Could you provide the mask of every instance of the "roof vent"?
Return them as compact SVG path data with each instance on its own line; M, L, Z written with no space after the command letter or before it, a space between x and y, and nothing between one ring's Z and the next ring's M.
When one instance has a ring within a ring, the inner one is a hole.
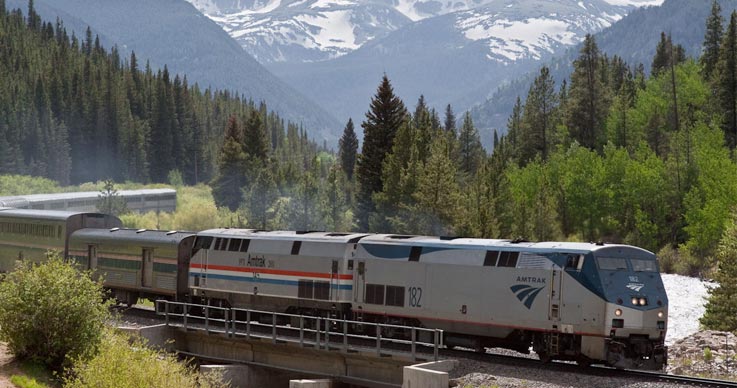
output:
M602 241L598 241L594 244L596 245L599 246L603 246L606 244Z
M137 233L141 233L146 231L148 229L143 228L145 229L139 229L135 232Z
M108 231L111 232L115 232L121 229L119 227L115 227L113 228L112 228Z
M176 230L174 230L167 232L166 235L172 235L178 233Z
M510 243L515 244L527 242L529 242L529 241L521 237L519 237L511 241L510 242Z
M417 236L409 235L390 235L389 238L394 239L408 239Z

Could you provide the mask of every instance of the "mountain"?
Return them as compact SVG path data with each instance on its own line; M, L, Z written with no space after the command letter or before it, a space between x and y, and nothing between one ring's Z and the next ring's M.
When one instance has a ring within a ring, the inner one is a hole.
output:
M640 8L633 11L626 17L609 27L594 35L599 49L610 57L616 55L622 57L632 68L641 62L648 73L662 32L671 33L673 42L683 46L688 56L696 57L700 55L705 32L705 24L711 8L711 1L677 0L666 0L661 6ZM472 109L473 122L481 129L487 148L493 128L499 129L502 133L506 132L506 123L518 95L524 100L530 85L536 74L535 70L499 88L488 100ZM558 85L571 74L573 62L578 55L579 47L574 47L569 49L562 55L556 57L547 62L551 70L551 74ZM737 8L737 0L720 0L725 23L729 21L729 14Z
M216 24L196 10L192 5L183 0L160 0L154 1L136 0L35 0L36 8L43 18L54 21L58 16L79 36L83 36L87 24L100 36L107 47L117 44L123 53L134 49L140 63L149 60L154 69L167 65L171 72L186 75L191 83L198 82L203 88L208 86L237 92L256 101L266 101L269 109L279 112L282 117L305 126L314 139L335 144L343 127L330 114L271 73L248 54ZM27 0L6 0L7 8L27 9Z
M277 75L344 121L351 117L360 121L383 73L388 75L400 96L411 105L422 93L430 104L441 111L449 103L459 112L487 99L498 86L516 78L582 40L586 33L599 31L620 19L636 6L658 3L663 0L469 0L453 2L410 0L270 0L263 2L248 0L188 0L217 23Z

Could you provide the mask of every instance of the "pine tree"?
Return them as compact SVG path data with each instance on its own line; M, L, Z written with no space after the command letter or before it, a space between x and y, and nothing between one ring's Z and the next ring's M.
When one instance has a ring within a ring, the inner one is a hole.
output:
M568 103L565 122L572 138L577 141L583 146L593 150L601 147L605 120L607 111L605 89L600 77L601 63L599 50L592 35L587 35L585 39L578 58L574 62L574 68L571 78Z
M394 137L406 114L406 109L403 103L394 93L388 77L384 75L376 94L372 99L369 110L366 114L366 119L362 124L364 131L364 140L361 154L358 160L356 173L359 186L356 199L357 203L356 213L358 229L368 231L370 214L376 209L372 198L373 194L381 191L383 187L382 176L383 163L387 154L392 148Z
M522 106L520 97L517 96L512 112L507 122L507 150L510 156L517 161L519 160L518 154L519 148L519 140L522 135Z
M342 168L348 180L352 181L357 158L358 140L354 128L353 120L349 118L342 136L339 141L339 154Z
M463 124L458 138L459 146L459 169L472 177L477 171L483 162L484 156L484 152L478 131L475 127L471 118L470 112L467 111L464 116Z
M246 194L248 206L250 225L258 229L268 229L270 221L270 210L278 198L278 192L275 180L270 168L260 169L254 182Z
M723 117L722 128L725 134L725 137L730 148L734 149L737 142L737 11L733 11L730 17L730 21L724 35L720 49L719 61L715 72L714 79L716 94L719 106Z
M651 76L656 77L665 71L669 71L676 65L685 61L685 51L681 45L673 45L671 34L665 34L665 32L661 32L661 38L657 46L655 56L651 68Z
M706 80L710 80L716 67L719 57L720 44L722 39L723 31L723 25L724 21L721 12L720 4L717 0L713 0L712 5L711 12L706 22L706 30L703 45L703 52L700 60L702 67L702 74Z
M98 197L97 209L102 213L113 215L120 215L128 212L125 199L120 196L115 186L114 182L110 179L106 179L104 182L104 186Z
M704 315L699 320L701 325L710 330L727 331L737 331L737 284L734 280L737 275L737 217L733 214L731 220L723 234L717 250L718 269L715 275L717 286L709 289L709 295Z
M450 104L448 104L445 113L444 130L450 134L454 137L456 136L456 122L455 124L456 119L455 115Z
M215 177L211 184L214 199L218 206L227 206L230 210L234 211L240 206L242 199L242 190L245 184L245 165L247 157L243 149L242 142L243 136L235 116L231 116L227 125L224 142L220 151L220 156L218 160L218 169Z
M456 178L457 172L456 165L447 154L446 137L438 136L431 146L430 156L420 172L417 182L417 189L413 195L417 203L417 211L422 215L419 232L434 235L447 235L452 234L456 216L459 210L460 192Z
M270 144L267 136L262 118L262 114L258 111L252 111L244 127L244 138L243 145L244 151L249 158L263 165L267 162L269 154Z
M547 160L552 143L552 134L554 126L554 118L558 103L558 99L554 87L554 81L550 75L548 67L543 66L530 88L524 109L524 114L522 118L522 143L519 151L520 162L523 166L537 155L541 156L543 160Z

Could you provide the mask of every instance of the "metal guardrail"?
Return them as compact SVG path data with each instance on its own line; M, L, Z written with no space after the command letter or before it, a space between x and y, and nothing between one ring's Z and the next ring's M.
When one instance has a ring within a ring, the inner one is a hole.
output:
M220 333L232 337L270 339L275 343L297 343L302 347L313 347L318 349L333 350L351 353L373 349L378 357L394 354L409 354L414 362L418 359L418 346L432 348L434 361L439 360L439 350L443 345L443 330L341 319L337 318L309 316L250 309L231 308L162 300L156 300L156 315L163 315L167 326L176 326L191 330L200 330L209 333ZM409 333L409 339L390 338L389 334L399 332ZM359 328L362 334L357 334L350 328ZM191 314L192 310L199 310L202 314ZM400 349L408 346L409 351ZM174 323L175 318L180 324ZM371 346L366 345L371 340Z

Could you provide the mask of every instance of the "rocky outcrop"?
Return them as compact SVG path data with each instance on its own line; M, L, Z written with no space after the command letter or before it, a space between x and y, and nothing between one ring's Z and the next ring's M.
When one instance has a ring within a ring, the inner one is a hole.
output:
M668 348L669 364L667 369L669 373L680 375L707 376L716 378L737 379L737 338L733 333L706 330L698 332L692 335L677 341Z

